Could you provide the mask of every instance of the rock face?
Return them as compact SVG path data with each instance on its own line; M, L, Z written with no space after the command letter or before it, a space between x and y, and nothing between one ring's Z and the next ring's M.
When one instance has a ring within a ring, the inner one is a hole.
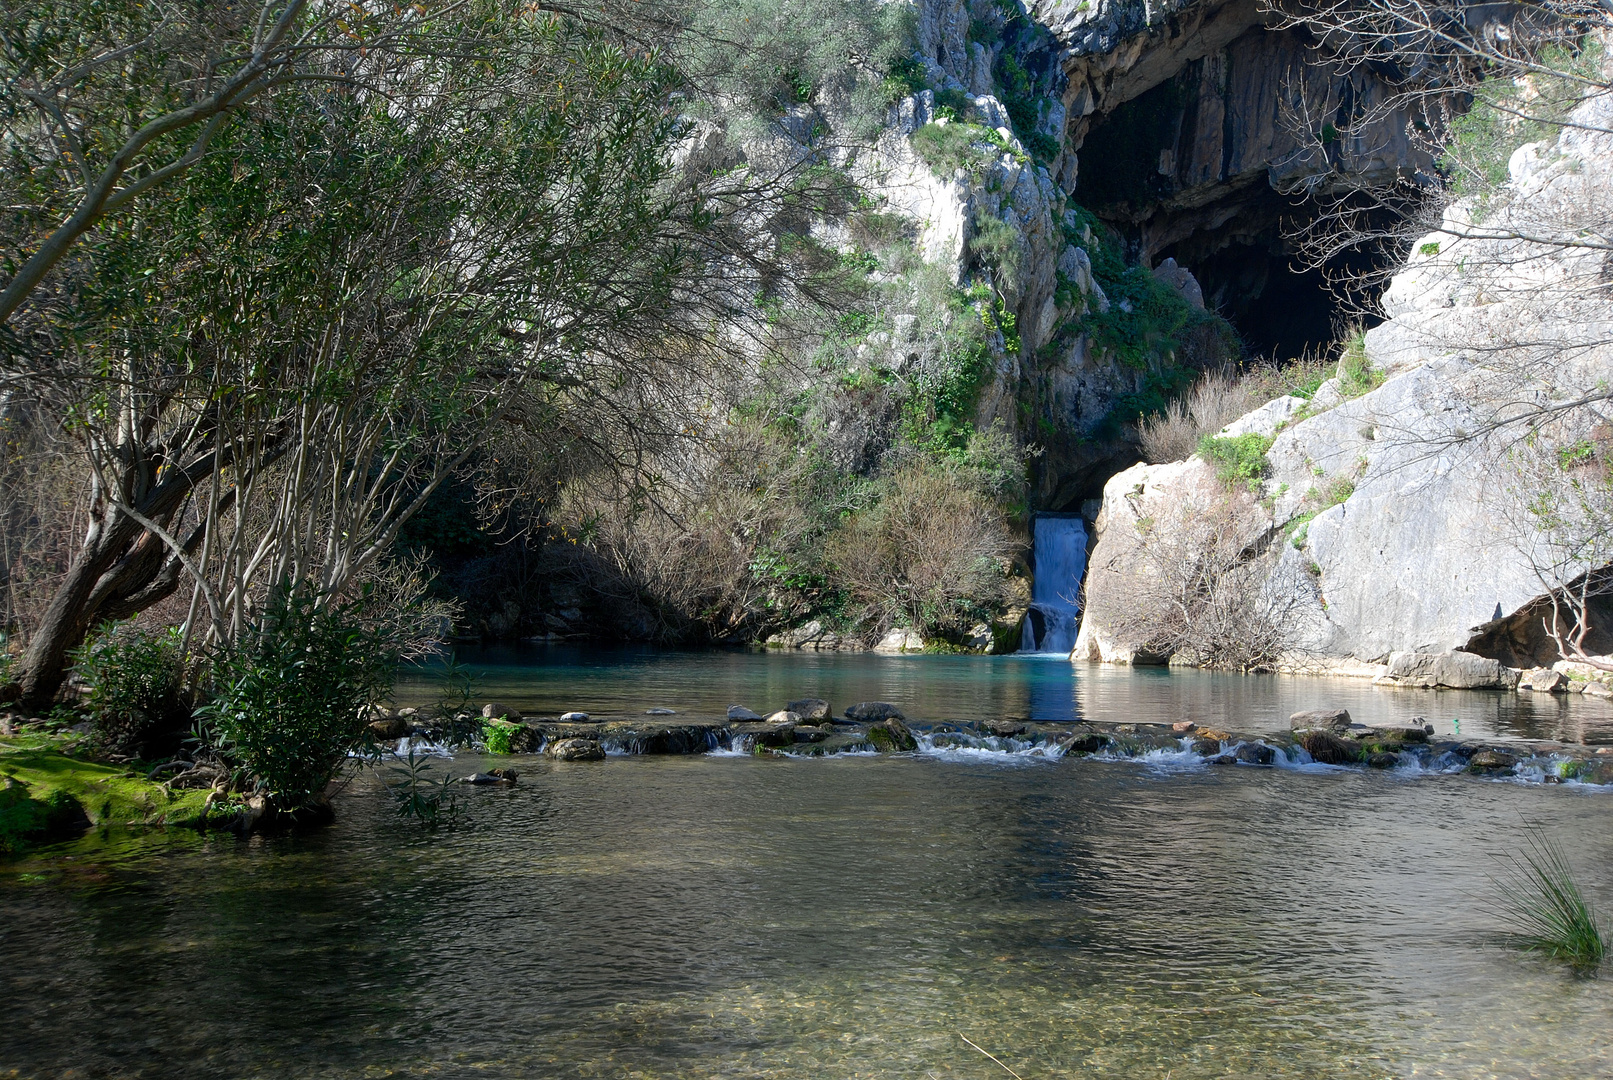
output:
M1547 542L1522 506L1510 455L1517 431L1484 436L1508 407L1574 398L1613 381L1612 314L1605 301L1576 303L1572 283L1593 277L1585 252L1463 235L1473 208L1458 202L1446 215L1446 229L1423 239L1383 301L1391 319L1366 334L1361 348L1376 377L1333 378L1301 406L1290 400L1264 406L1227 429L1271 437L1264 476L1255 485L1261 508L1246 521L1245 552L1260 565L1264 589L1292 602L1287 624L1291 666L1349 667L1399 685L1508 688L1518 684L1518 669L1545 666L1559 658L1554 643L1537 629L1542 613L1540 561ZM1184 462L1133 467L1108 481L1098 522L1085 617L1073 658L1140 663L1139 644L1115 632L1125 613L1100 601L1140 571L1134 555L1143 527L1185 529L1167 509L1212 498L1219 478L1197 457ZM1599 97L1580 107L1581 128L1568 128L1554 146L1533 144L1512 155L1510 197L1492 210L1483 227L1495 235L1524 232L1550 207L1571 215L1576 204L1603 205L1613 196L1613 99ZM1569 558L1561 565L1565 578L1594 569ZM1561 316L1542 316L1546 304Z

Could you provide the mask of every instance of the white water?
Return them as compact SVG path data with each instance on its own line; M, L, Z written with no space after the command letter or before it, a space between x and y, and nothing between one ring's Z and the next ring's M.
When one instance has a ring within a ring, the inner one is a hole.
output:
M1038 639L1033 618L1027 614L1023 627L1021 651L1066 654L1073 648L1077 630L1079 613L1078 599L1087 556L1087 534L1084 521L1078 517L1039 516L1035 519L1033 544L1034 572L1031 607L1042 615L1044 630Z

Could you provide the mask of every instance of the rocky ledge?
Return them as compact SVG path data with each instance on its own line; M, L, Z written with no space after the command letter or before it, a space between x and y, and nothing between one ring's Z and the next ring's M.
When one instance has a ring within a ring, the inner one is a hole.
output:
M504 731L499 746L512 754L540 754L561 762L601 762L611 755L736 753L788 757L891 753L1012 755L1030 759L1091 758L1104 761L1137 761L1166 767L1235 766L1304 768L1317 766L1393 770L1415 774L1470 774L1532 782L1613 785L1613 749L1542 740L1443 738L1421 721L1394 727L1355 724L1346 709L1322 709L1293 714L1286 731L1261 733L1202 727L1188 721L1165 723L1045 722L1008 720L930 721L908 718L898 706L883 702L858 702L837 715L822 699L799 699L767 715L735 704L724 717L666 717L667 709L640 716L593 716L574 712L555 717L523 717L507 706L490 705ZM451 734L442 721L432 724L397 715L376 722L403 740L446 741Z

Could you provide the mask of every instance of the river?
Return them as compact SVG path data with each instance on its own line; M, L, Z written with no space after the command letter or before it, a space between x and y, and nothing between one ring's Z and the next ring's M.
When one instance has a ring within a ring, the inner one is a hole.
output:
M1613 911L1613 791L1337 769L1216 768L943 753L790 760L721 755L560 764L523 756L515 788L464 790L462 825L433 832L396 818L378 780L362 773L339 799L336 825L295 837L156 836L106 847L90 840L0 867L0 1075L155 1077L989 1078L1009 1075L963 1040L972 1040L1024 1078L1581 1077L1613 1074L1613 997L1607 985L1508 947L1491 904L1496 858L1536 823L1564 845L1601 908ZM768 707L797 694L895 700L916 716L1236 720L1248 731L1299 707L1341 703L1375 721L1410 716L1525 736L1553 726L1601 732L1604 706L1498 695L1389 691L1342 681L1079 669L1030 658L548 652L477 655L488 692L536 708L713 710L735 700ZM464 753L439 767L467 773L487 760Z

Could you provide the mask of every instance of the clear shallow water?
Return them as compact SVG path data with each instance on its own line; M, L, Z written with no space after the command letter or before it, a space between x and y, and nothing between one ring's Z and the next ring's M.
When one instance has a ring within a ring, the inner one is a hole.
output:
M1613 703L1576 695L1536 695L1478 691L1435 691L1374 687L1367 680L1266 675L1242 676L1168 668L1114 668L1069 662L1056 656L884 655L861 653L720 650L670 651L641 648L603 649L549 644L461 652L460 661L477 673L478 700L499 700L540 716L576 709L598 715L637 714L659 706L696 716L719 715L736 702L765 713L796 697L822 696L838 711L859 700L896 702L908 715L927 720L1021 719L1050 721L1165 722L1189 718L1202 725L1255 733L1287 729L1292 712L1321 707L1346 707L1360 723L1402 723L1421 715L1447 736L1458 728L1463 735L1558 739L1613 744ZM411 674L400 687L401 701L429 701L439 691L427 670Z
M298 837L180 837L100 849L91 843L0 867L0 1076L253 1077L989 1078L1008 1075L961 1041L967 1035L1026 1078L1587 1077L1613 1074L1613 981L1587 981L1505 947L1488 902L1493 859L1536 821L1566 846L1594 900L1613 909L1613 792L1435 777L1239 768L1164 771L1133 762L1025 760L1018 769L960 755L788 760L709 756L563 765L521 757L516 788L466 790L467 826L433 834L393 818L386 794L366 775L341 796L336 826ZM547 693L610 700L593 675L566 690L550 672ZM1145 713L1165 690L1138 673L1133 709ZM1120 708L1122 682L1078 699ZM943 659L950 674L953 698L976 679ZM1209 682L1206 700L1237 697L1233 681ZM456 772L486 767L489 759L461 754ZM858 666L841 677L873 678L879 668Z

